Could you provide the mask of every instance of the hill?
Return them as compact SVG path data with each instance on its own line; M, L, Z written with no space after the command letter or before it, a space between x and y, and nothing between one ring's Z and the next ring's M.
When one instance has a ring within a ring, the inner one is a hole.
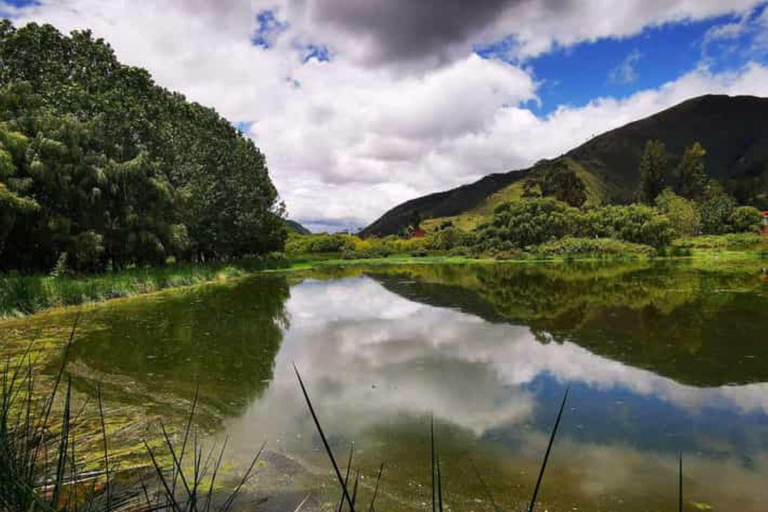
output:
M396 234L417 217L434 220L423 223L427 229L439 222L450 220L461 227L472 228L501 200L518 198L522 191L522 181L535 170L564 160L586 183L591 202L627 202L632 199L639 181L638 167L646 142L652 138L665 142L671 169L678 165L686 147L697 141L707 149L706 169L709 176L718 180L742 203L756 203L756 194L768 187L768 99L749 96L706 95L688 100L664 111L597 136L578 147L554 159L541 161L531 168L487 176L477 182L447 191L416 198L391 209L362 232L363 236Z
M287 229L289 233L294 233L300 235L310 235L311 231L299 223L295 221L289 219L285 219L286 230Z

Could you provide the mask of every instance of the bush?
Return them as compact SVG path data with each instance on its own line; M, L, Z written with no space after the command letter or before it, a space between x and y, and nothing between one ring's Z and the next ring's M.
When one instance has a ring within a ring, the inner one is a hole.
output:
M671 225L677 236L692 236L698 233L700 229L701 217L696 203L692 201L677 195L669 189L665 189L656 199L656 204L660 212L664 214L669 218Z
M761 233L763 229L763 217L761 212L756 208L748 206L736 207L731 214L729 221L730 231L733 233Z
M350 238L357 238L350 235L342 234L332 234L322 233L324 234L301 235L291 234L286 242L285 251L288 253L300 254L298 253L327 253L340 252L346 248L349 248Z
M547 243L530 249L536 256L546 258L560 257L575 258L584 258L588 257L603 258L630 257L650 257L656 255L656 250L648 245L637 244L609 238L582 238L566 237L562 239Z
M707 235L683 238L674 241L672 247L683 249L705 249L728 250L746 250L757 249L768 245L768 239L757 234L751 233L733 233L735 234L717 235Z
M577 232L580 236L590 238L615 238L637 244L648 245L657 249L664 247L670 243L674 237L675 233L670 221L666 216L661 214L654 208L642 205L630 205L628 206L608 206L592 210L579 217L580 225Z
M568 235L574 231L576 219L580 211L552 198L537 198L502 204L496 207L490 224L484 225L479 228L478 238L480 242L485 243L487 249L494 249L507 250L515 247L522 248L531 245L536 245Z
M701 214L702 232L705 234L723 234L728 233L731 229L730 222L737 205L734 199L721 191L715 191L701 204Z

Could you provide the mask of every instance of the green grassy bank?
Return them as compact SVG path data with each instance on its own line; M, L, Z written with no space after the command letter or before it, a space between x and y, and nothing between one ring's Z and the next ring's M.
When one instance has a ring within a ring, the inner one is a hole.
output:
M122 271L97 274L52 276L18 276L8 275L0 276L0 317L22 316L51 308L74 305L148 293L165 289L223 280L243 276L260 270L286 268L290 266L289 260L281 254L277 254L222 263L192 264L169 264L164 266L128 269Z
M755 259L768 259L768 237L755 244L755 239L737 235L725 235L678 239L666 250L655 254L642 247L632 250L631 244L597 243L581 240L565 239L549 244L534 252L505 253L493 255L460 255L450 251L431 251L426 254L403 253L350 259L347 253L335 252L312 254L278 254L223 263L189 264L170 264L161 267L133 269L104 274L53 276L0 276L0 318L29 315L46 309L90 303L154 292L169 288L181 287L242 277L257 272L278 272L308 270L329 266L423 264L490 264L502 262L529 263L583 261L615 261L645 259L674 259L689 258L708 261L712 264L726 260Z

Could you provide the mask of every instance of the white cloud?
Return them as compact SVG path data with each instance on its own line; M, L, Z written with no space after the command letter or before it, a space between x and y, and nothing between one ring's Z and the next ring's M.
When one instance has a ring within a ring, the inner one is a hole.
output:
M636 63L641 59L642 55L637 49L635 49L627 55L623 61L609 72L608 78L610 82L625 85L636 81L639 75L635 68Z
M694 95L715 92L768 95L767 69L755 63L736 73L714 74L702 67L654 90L641 92L623 100L601 97L582 107L562 106L547 118L539 118L522 105L537 98L538 85L532 71L501 61L479 59L464 38L489 41L515 33L517 56L531 55L562 45L604 37L623 37L639 32L643 27L675 20L695 19L748 8L756 2L741 0L724 5L715 1L686 2L626 1L606 10L602 2L556 2L556 16L549 2L500 2L501 14L488 23L480 23L450 44L450 51L413 57L424 64L414 69L410 54L393 63L388 32L377 39L362 29L338 21L321 23L317 2L305 2L306 8L287 0L146 2L85 0L57 0L24 9L18 23L31 20L50 22L64 31L85 27L109 41L122 61L148 68L160 85L183 92L191 99L214 107L232 122L251 122L250 134L267 156L271 174L293 218L324 223L365 224L403 200L466 183L489 173L526 167L541 158L557 155L598 133L655 112ZM256 14L270 7L288 28L270 35L270 50L250 43L258 28ZM329 62L312 61L302 64L306 43L327 44L335 57Z

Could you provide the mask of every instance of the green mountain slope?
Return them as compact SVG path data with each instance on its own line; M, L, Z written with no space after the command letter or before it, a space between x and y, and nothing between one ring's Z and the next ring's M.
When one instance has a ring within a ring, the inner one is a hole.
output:
M539 162L533 168L488 176L477 182L451 190L414 199L393 208L365 229L361 234L381 236L397 233L417 216L426 219L425 227L449 220L459 227L472 228L500 202L520 197L521 181L537 168L564 159L586 183L590 202L625 202L632 199L639 181L638 165L648 139L659 139L666 144L671 169L678 165L686 146L698 141L707 149L706 167L709 176L722 181L741 202L749 202L757 191L768 186L768 99L748 96L707 95L691 99L651 116L597 136L580 146L552 160Z
M299 223L293 220L285 219L285 224L286 228L289 233L294 233L300 235L307 235L311 234L311 231Z

